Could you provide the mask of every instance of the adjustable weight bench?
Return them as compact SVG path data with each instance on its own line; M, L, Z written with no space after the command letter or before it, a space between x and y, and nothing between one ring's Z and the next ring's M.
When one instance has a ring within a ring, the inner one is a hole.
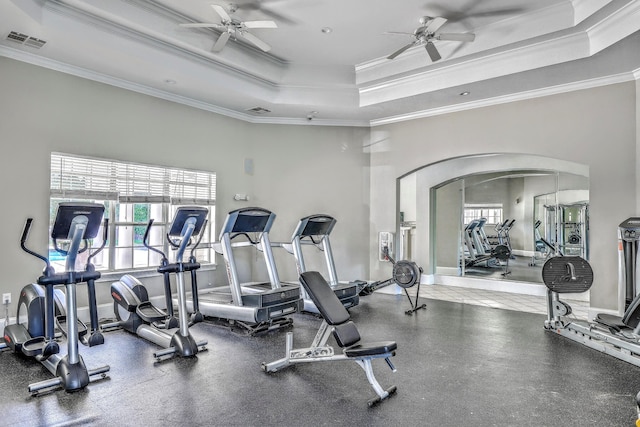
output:
M390 360L397 348L397 343L393 341L363 342L355 325L350 319L350 315L321 274L316 271L301 273L300 282L324 319L310 347L298 349L293 349L293 332L288 332L286 336L286 353L284 358L268 363L262 363L262 369L267 373L276 371L296 363L347 360L351 360L357 363L365 372L369 382L378 396L368 401L370 408L396 392L396 385L384 390L373 375L372 360L378 358L384 358L390 368L395 372L396 370ZM334 355L334 349L326 343L332 333L337 343L343 349L343 354Z

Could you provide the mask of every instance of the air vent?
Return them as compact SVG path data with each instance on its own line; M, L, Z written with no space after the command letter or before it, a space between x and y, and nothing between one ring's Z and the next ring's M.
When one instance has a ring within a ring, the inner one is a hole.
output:
M272 111L262 107L253 107L255 108L248 109L245 111L251 112L257 114L264 114L269 113Z
M30 37L25 34L20 33L13 31L11 31L7 37L7 39L12 41L17 42L22 44L23 43Z
M14 31L12 31L7 35L6 39L23 45L38 49L42 48L47 41L40 39L21 33Z

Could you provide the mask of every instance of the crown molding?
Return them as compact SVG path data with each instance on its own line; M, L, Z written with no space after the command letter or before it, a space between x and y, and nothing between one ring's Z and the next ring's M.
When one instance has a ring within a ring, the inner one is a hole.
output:
M516 42L480 53L471 54L443 63L397 73L395 78L388 73L401 70L388 61L376 60L356 67L362 106L368 106L412 96L424 94L449 87L453 87L575 60L589 57L612 45L640 29L640 2L627 0L608 4L575 26L548 34ZM387 68L389 72L383 73L382 68Z
M635 80L640 80L640 69L631 72L591 79L522 92L496 97L441 107L378 119L369 121L371 127L430 117L503 104L543 97L598 87L627 82Z
M640 80L640 68L631 72L565 84L470 102L441 107L371 120L331 120L315 118L311 121L305 118L277 117L262 117L240 112L134 83L38 56L19 50L0 45L0 55L12 59L71 75L180 104L251 123L258 124L299 125L353 127L372 127L452 113L496 105L525 100L614 84Z
M0 56L81 78L161 99L251 123L262 124L306 125L323 126L339 126L368 127L370 123L366 120L331 120L314 118L313 120L302 118L262 117L237 111L154 88L104 74L67 64L7 46L0 45Z
M499 77L581 58L587 56L589 44L585 34L579 33L556 38L546 37L539 37L535 42L519 43L507 48L494 49L491 53L487 52L470 56L466 59L443 65L435 70L427 70L398 78L378 82L360 87L360 106L367 106L411 96ZM563 56L561 61L558 56Z

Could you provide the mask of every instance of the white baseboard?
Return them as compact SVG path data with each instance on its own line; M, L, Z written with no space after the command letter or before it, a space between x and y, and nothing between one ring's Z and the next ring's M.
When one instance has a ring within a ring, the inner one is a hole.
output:
M463 277L455 276L448 276L436 275L434 278L434 283L449 286L463 287L468 288L497 291L528 295L545 296L547 287L543 284L536 284L525 282L498 280L493 280L486 278L479 279L467 276Z
M525 282L494 280L484 278L480 279L467 276L465 277L445 275L438 274L434 275L422 274L420 284L432 285L436 284L440 285L506 292L529 295L542 296L546 296L546 286L543 284L537 284ZM402 288L396 285L391 285L376 291L387 294L400 294L403 292ZM578 300L588 300L588 293L583 294L570 294L569 299Z
M507 280L493 280L486 278L476 278L468 276L460 277L461 276L442 275L438 274L434 275L429 275L423 274L421 277L421 284L426 284L431 285L435 284L447 286L452 286L485 290L489 290L536 296L546 296L547 289L545 285L541 283L522 282ZM587 292L578 294L563 294L566 299L582 301L589 301L589 294Z
M460 274L460 270L458 268L454 267L447 267L437 266L435 274L438 275L449 275L456 276ZM424 276L426 275L421 275Z
M521 250L515 249L512 251L513 255L525 257L530 257L534 256L535 252L534 251L526 250Z

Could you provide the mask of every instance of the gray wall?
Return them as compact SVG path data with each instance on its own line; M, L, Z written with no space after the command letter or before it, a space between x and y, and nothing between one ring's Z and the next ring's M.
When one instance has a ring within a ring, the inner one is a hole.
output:
M32 215L37 221L30 240L35 248L46 248L48 204L48 163L51 150L140 162L217 171L219 200L216 219L219 226L227 211L247 204L232 201L233 194L246 191L252 198L250 204L265 206L279 214L273 233L275 240L287 238L299 217L321 210L338 218L333 245L340 279L389 277L389 264L376 261L378 231L396 231L396 179L422 166L454 157L486 153L520 153L537 154L586 165L590 175L592 257L596 280L591 292L592 306L614 309L617 280L616 228L621 219L637 214L636 146L640 136L640 114L637 110L640 89L635 82L623 83L366 129L250 124L0 57L0 90L4 101L0 107L0 137L6 152L0 161L0 176L5 207L0 213L5 235L5 246L0 264L5 276L0 289L17 297L18 289L37 275L42 266L18 249L19 234L25 219ZM243 165L246 158L255 160L254 175L245 175ZM226 281L221 270L203 277L202 281ZM292 263L282 275L291 277ZM100 296L105 303L106 290Z
M211 113L30 65L2 57L0 61L0 91L3 101L0 105L0 137L4 150L0 163L1 194L4 206L0 213L4 236L0 268L3 273L0 292L12 292L12 311L22 286L34 280L42 271L43 264L19 250L20 233L27 217L36 218L28 244L35 249L46 252L49 205L49 158L52 151L146 163L215 171L218 177L217 234L227 212L238 207L253 205L268 208L277 214L271 241L289 239L299 218L319 211L333 215L338 220L332 241L339 277L345 279L366 278L369 264L367 251L368 227L368 155L362 152L362 142L368 137L369 129L250 124ZM283 252L278 254L282 279L296 279L293 257ZM203 272L199 276L200 283L228 283L223 267L213 272ZM257 268L244 271L244 275L262 279L261 256L247 256ZM98 290L99 303L109 303L108 282ZM254 159L254 175L245 174L244 159ZM250 202L234 202L234 193L249 193ZM150 289L155 294L161 293L160 281ZM79 304L84 305L84 296L79 294Z
M396 213L388 207L388 200L395 200L396 183L392 180L424 166L454 157L486 153L522 153L537 154L586 165L590 176L590 191L591 257L596 280L591 291L591 306L607 309L617 309L617 226L621 220L636 214L636 124L638 120L635 81L505 104L377 127L372 130L372 143L378 141L371 153L371 239L381 229L395 229ZM387 268L371 256L372 278L384 277ZM418 262L429 272L428 258L420 258ZM416 253L425 253L419 246Z

